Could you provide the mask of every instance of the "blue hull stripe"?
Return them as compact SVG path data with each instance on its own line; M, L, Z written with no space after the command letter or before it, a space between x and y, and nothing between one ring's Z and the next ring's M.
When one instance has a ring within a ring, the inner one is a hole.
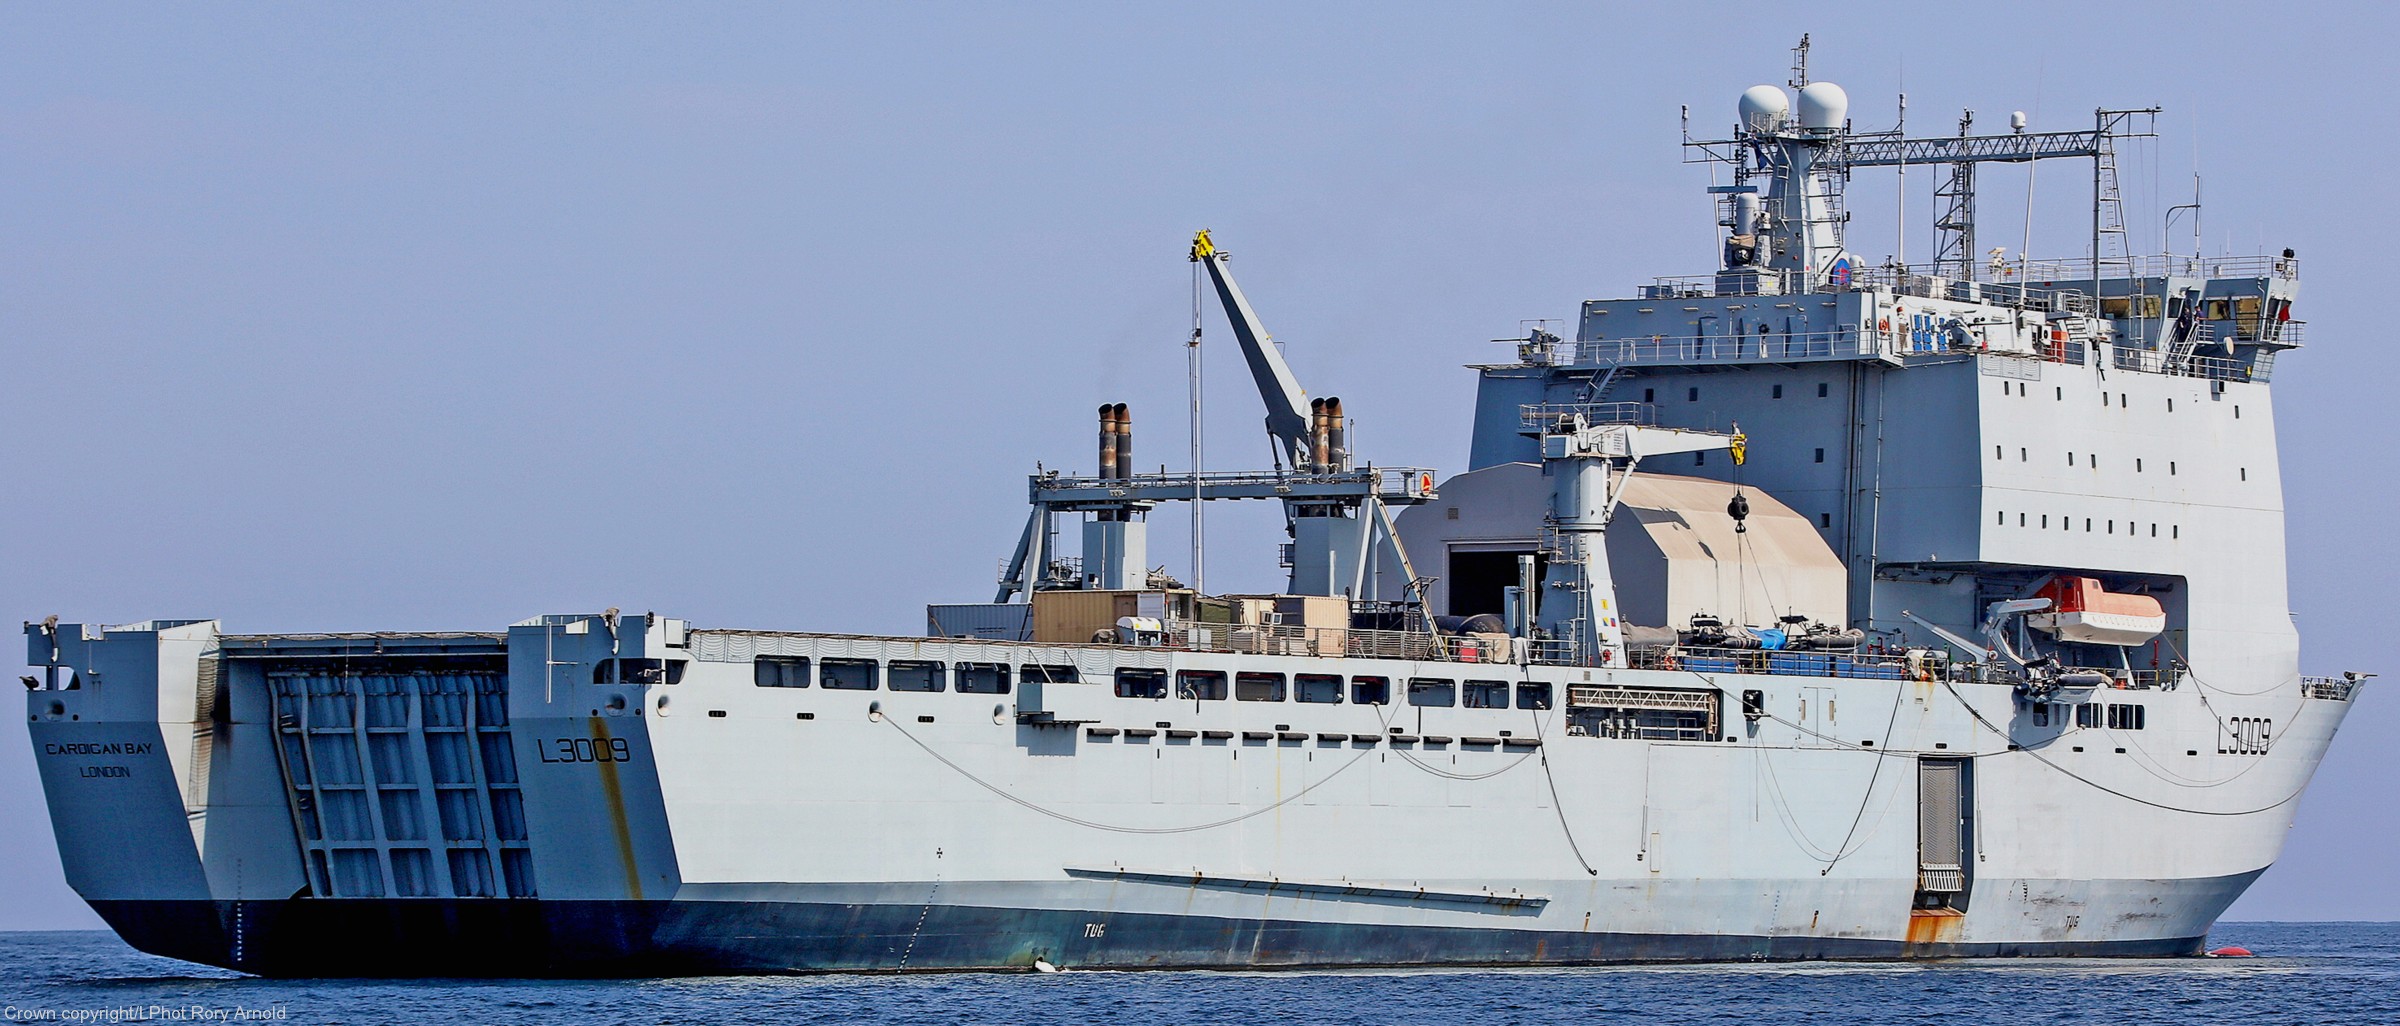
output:
M1856 960L2015 956L2181 957L2200 953L2204 938L1915 945L1896 940L1792 936L1762 937L1424 927L990 907L721 901L590 902L492 899L297 899L267 902L95 902L94 907L132 946L156 954L272 976L563 977L1022 969L1041 959L1064 968L1248 969L1253 968L1569 965L1723 961Z

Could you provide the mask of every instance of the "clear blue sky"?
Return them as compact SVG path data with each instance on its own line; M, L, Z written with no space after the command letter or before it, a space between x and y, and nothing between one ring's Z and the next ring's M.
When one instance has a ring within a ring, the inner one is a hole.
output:
M1947 131L1964 105L1996 131L2020 108L2042 129L2087 125L2094 106L2165 104L2164 138L2128 161L2137 238L2152 246L2162 206L2185 200L2195 160L2206 174L2206 248L2300 250L2310 345L2277 365L2294 595L2309 672L2391 667L2393 351L2370 307L2388 294L2393 245L2379 173L2398 163L2389 109L2366 101L2400 21L2381 5L2314 17L2169 4L1643 6L1624 14L1575 5L338 5L0 4L0 470L0 618L111 621L211 615L236 631L495 627L532 614L623 606L724 626L912 631L927 600L981 601L1018 528L1031 463L1088 467L1091 409L1103 399L1133 404L1147 462L1180 460L1189 232L1211 226L1311 392L1342 395L1374 460L1462 467L1471 373L1524 318L1572 316L1576 302L1714 266L1703 170L1678 164L1678 105L1719 129L1743 86L1785 79L1788 46L1813 31L1816 77L1846 84L1860 125L1886 126L1903 87L1916 130ZM2234 917L2400 919L2389 800L2400 704L2370 690L2318 777L2281 864L2233 910ZM96 925L61 880L20 720L0 721L0 929ZM1256 589L1275 581L1271 509L1212 518L1211 586ZM1223 346L1212 357L1211 464L1263 462L1255 401ZM2063 162L2036 181L2035 255L2080 255L2089 177ZM1895 193L1861 178L1851 248L1877 260L1894 248ZM2021 171L1988 174L1987 225L2021 226ZM1910 254L1929 255L1933 174L1909 177ZM1152 550L1183 565L1180 516L1156 526Z

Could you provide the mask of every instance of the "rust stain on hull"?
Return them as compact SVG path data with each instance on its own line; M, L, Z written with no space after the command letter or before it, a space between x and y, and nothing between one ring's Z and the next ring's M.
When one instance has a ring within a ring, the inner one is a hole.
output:
M645 897L635 854L631 830L622 787L615 762L601 761L596 766L611 820L614 838L624 872L626 889L632 899L639 901ZM597 716L589 718L591 734L602 750L606 750L610 735L605 721Z
M1912 948L1956 943L1963 932L1964 913L1948 909L1912 909L1907 930L1907 942Z

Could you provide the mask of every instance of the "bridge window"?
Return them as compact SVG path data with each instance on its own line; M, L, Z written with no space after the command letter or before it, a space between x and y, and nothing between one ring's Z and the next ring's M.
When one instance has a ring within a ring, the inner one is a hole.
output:
M1449 707L1456 705L1455 683L1452 679L1434 678L1412 678L1408 684L1408 703L1413 706Z
M1145 668L1119 668L1115 674L1115 696L1122 698L1136 698L1157 699L1166 697L1167 674L1163 669Z
M1010 667L1003 663L960 663L955 667L957 690L961 693L984 694L1007 694L1010 690Z
M809 686L809 661L806 657L784 656L759 656L754 664L754 685L762 687L804 688Z
M875 690L878 685L879 666L874 660L862 659L842 659L828 658L821 661L819 669L819 685L829 689L862 690Z
M1243 672L1237 674L1235 680L1235 696L1237 700L1253 702L1280 702L1285 700L1286 692L1285 676L1280 673L1258 672Z
M1341 702L1343 680L1339 675L1302 673L1294 675L1295 697L1298 702L1317 704L1337 704Z
M1180 699L1216 701L1225 699L1227 693L1226 674L1222 671L1182 670L1176 674L1176 697Z

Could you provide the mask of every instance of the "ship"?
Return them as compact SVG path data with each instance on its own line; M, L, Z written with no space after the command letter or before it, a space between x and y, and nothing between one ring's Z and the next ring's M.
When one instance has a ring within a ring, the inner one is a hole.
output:
M1094 471L1039 470L992 601L930 604L923 636L710 628L656 612L555 613L484 631L237 634L213 620L27 624L29 729L67 881L116 933L141 951L267 976L646 976L741 973L1587 965L1656 962L2199 954L2211 923L2276 860L2302 795L2366 675L2303 676L2289 605L2271 371L2300 341L2297 257L2134 254L2115 182L2118 147L2148 131L2156 110L2100 110L2088 130L1910 135L1853 129L1843 89L1808 77L1803 56L1788 81L1742 92L1728 132L1685 135L1686 160L1710 166L1719 266L1523 327L1507 360L1478 365L1468 468L1454 475L1360 459L1342 399L1306 394L1208 232L1191 242L1265 408L1270 468L1136 472L1132 410L1101 401ZM2081 261L2042 262L1977 248L1976 171L2043 160L2090 162L2092 247ZM1280 504L1288 533L1252 553L1289 569L1279 593L1216 595L1150 562L1151 514L1230 500ZM1934 263L1865 262L1847 248L1843 188L1855 173L1916 165L1942 179Z

